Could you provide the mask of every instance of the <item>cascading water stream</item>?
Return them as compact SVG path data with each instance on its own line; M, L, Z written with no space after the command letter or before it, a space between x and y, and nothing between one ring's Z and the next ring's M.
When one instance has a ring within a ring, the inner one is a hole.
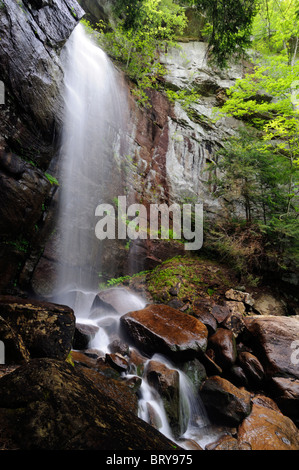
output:
M101 242L95 238L95 210L98 204L106 202L110 180L113 174L113 157L119 144L124 126L124 115L126 111L126 101L119 85L116 73L106 54L89 39L80 23L75 29L66 45L65 52L64 82L65 86L65 111L61 155L61 173L59 177L61 184L59 221L58 225L61 241L61 265L58 277L56 299L71 306L77 311L88 307L88 299L97 290L102 264ZM86 305L81 304L86 301Z

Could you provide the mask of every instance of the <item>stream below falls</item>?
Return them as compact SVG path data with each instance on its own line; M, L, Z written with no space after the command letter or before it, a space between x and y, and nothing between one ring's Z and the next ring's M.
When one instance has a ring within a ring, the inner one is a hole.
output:
M204 449L207 444L213 442L223 434L223 430L212 424L209 419L199 393L187 375L168 359L160 354L155 354L145 362L141 377L142 381L138 393L138 417L157 428L160 432L183 448L189 449L189 444L192 440ZM121 306L116 314L109 309L105 312L103 308L99 310L91 308L97 292L77 292L76 303L73 307L75 311L77 325L90 325L97 331L88 346L90 351L96 351L101 356L111 353L110 344L117 338L123 341L123 337L120 324L121 316L131 311L143 309L146 303L143 299L132 293L121 288L112 288L117 291L117 296L121 301ZM173 434L162 398L154 387L149 384L146 376L147 366L150 361L157 361L171 370L176 370L179 375L179 418L182 432L179 436ZM122 373L123 380L138 376L138 372L135 365L131 365L127 372ZM130 351L137 348L130 344Z

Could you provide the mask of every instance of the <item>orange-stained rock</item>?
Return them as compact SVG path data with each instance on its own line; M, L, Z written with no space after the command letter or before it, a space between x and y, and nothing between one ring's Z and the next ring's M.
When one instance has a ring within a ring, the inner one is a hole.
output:
M144 309L128 313L121 317L121 325L123 329L136 346L140 348L145 353L149 355L156 353L160 353L174 359L184 359L193 357L206 350L207 344L208 331L205 325L198 319L166 305L150 305Z
M249 443L253 451L254 450L299 450L299 431L291 419L274 410L257 404L253 404L252 411L250 415L243 421L239 428L238 439L240 443Z

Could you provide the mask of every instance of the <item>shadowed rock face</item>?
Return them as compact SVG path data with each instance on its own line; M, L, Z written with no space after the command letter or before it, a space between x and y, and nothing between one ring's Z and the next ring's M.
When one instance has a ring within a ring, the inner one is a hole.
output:
M37 357L45 357L54 358L62 360L66 359L70 351L73 339L75 328L75 317L72 309L68 307L41 301L20 299L12 296L0 296L0 316L8 323L10 327L21 339L32 358ZM10 357L6 357L6 363L14 362L15 356ZM0 327L0 337L2 333L2 329Z
M0 197L1 201L0 214L0 268L1 272L0 291L4 293L12 291L24 262L29 259L24 280L26 285L31 272L40 255L45 242L45 235L49 235L54 228L47 226L46 221L52 218L48 211L57 186L51 185L44 173L50 164L54 165L59 143L63 112L63 76L61 52L64 45L84 13L76 0L59 0L55 1L35 0L2 0L0 7L0 78L5 90L4 103L0 105Z
M100 391L89 380L67 363L51 359L35 359L28 364L3 377L0 381L0 448L37 450L173 450L175 446L164 436L128 411L123 409L116 402Z
M35 1L21 1L3 0L1 4L0 27L1 40L0 49L0 71L1 79L5 84L7 103L1 107L1 131L6 131L6 135L1 133L2 140L4 136L15 151L19 147L24 149L32 147L32 155L45 167L49 162L50 154L47 161L41 162L41 155L34 155L34 148L38 152L38 140L44 139L39 150L44 150L54 142L57 128L61 121L63 106L61 95L61 88L63 77L59 55L62 47L75 27L78 21L83 15L83 11L75 0L60 0L55 2Z
M121 317L121 324L124 330L137 346L146 353L150 355L156 353L164 354L175 360L179 360L182 358L192 357L206 350L208 332L206 327L202 322L195 318L165 305L151 305L142 310L131 312Z

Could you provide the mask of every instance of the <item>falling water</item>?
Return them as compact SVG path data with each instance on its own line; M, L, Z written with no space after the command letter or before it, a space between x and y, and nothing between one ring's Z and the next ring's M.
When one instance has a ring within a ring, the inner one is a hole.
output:
M87 293L96 291L102 264L101 245L95 236L95 210L99 203L105 202L112 184L110 179L113 174L114 156L120 143L121 133L124 128L124 121L123 117L126 107L125 99L121 92L116 73L111 63L104 52L92 42L85 32L83 27L80 23L75 29L66 45L65 54L65 113L61 154L61 173L59 179L61 183L59 229L61 236L61 260L56 299L65 302L77 309L78 296L80 303Z

